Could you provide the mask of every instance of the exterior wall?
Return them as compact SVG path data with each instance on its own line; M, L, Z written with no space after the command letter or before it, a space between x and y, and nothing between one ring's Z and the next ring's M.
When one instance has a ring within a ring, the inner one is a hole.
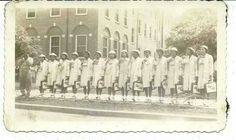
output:
M122 44L123 44L125 40L125 36L127 37L128 45L127 50L129 51L134 49L134 44L136 43L131 43L131 30L134 25L135 27L135 24L133 22L134 17L132 14L132 9L120 9L119 7L119 22L116 22L115 17L115 13L117 9L111 8L109 8L109 17L106 17L105 14L106 9L105 8L103 9L99 9L98 31L98 50L102 51L103 45L104 30L106 29L109 30L110 34L109 43L110 41L110 49L107 50L114 50L114 46L115 34L118 33L119 35L120 52L122 49ZM127 25L124 25L124 20L125 10L127 10Z
M157 11L153 9L138 9L138 20L142 23L138 26L140 26L141 30L139 34L138 35L138 48L140 49L141 55L142 57L143 55L143 51L146 49L150 49L153 55L155 51L158 47L158 39L161 39L157 37L159 31L157 28L157 14L156 16ZM145 33L145 24L146 26L146 36ZM151 30L150 28L151 26ZM156 30L156 34L155 32ZM151 37L150 35L151 33Z
M21 25L28 31L30 36L35 36L40 40L40 44L45 55L49 55L50 43L50 35L56 35L60 37L60 54L65 51L70 54L76 50L76 36L81 34L87 36L87 50L91 52L92 56L96 50L103 51L104 41L104 36L108 36L108 48L107 53L110 50L114 50L114 43L118 35L119 53L123 48L123 43L127 44L127 48L126 48L129 52L135 49L140 49L143 55L143 50L147 48L154 51L161 46L162 39L161 36L162 32L160 24L162 21L158 14L158 10L139 9L135 9L129 8L125 9L119 8L119 22L116 22L115 18L117 9L113 8L109 8L109 17L106 17L105 14L107 8L98 8L100 9L91 8L87 9L87 14L83 15L76 15L76 8L61 8L61 16L57 17L50 17L50 9L38 8L36 12L36 18L32 19L27 19L26 17L27 9L18 9L16 15L16 21L17 25ZM127 11L127 25L124 24L125 16L125 11ZM138 23L139 19L141 22L140 26L142 32L138 33L139 24ZM146 32L147 36L144 36L144 29L145 23L147 27ZM150 27L152 28L151 35L153 36L149 37L150 31ZM132 35L132 28L134 32L133 35L133 41L131 41ZM154 35L156 29L156 39L154 39Z
M26 19L26 17L27 9L18 9L16 15L16 21L17 25L20 25L27 29L31 28L36 30L37 34L37 38L39 38L43 53L47 55L49 55L50 38L50 35L59 35L61 38L61 46L60 53L61 53L65 51L69 53L69 54L75 51L75 35L80 34L78 29L77 32L74 32L76 28L80 27L84 25L88 30L86 34L87 34L88 38L88 45L87 49L90 51L94 52L94 47L96 50L97 46L96 44L97 40L97 17L98 17L96 9L88 9L88 11L87 15L76 15L76 9L74 8L62 8L61 11L61 16L57 17L50 17L50 9L37 8L36 12L36 18L32 19Z

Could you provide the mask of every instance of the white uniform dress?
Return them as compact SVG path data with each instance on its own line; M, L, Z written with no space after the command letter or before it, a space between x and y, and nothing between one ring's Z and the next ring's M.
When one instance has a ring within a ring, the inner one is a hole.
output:
M44 78L46 78L48 71L48 62L46 60L42 60L44 61L40 62L37 73L36 84L36 86L39 86L37 87L41 86L41 81L47 80Z
M153 58L151 57L147 57L149 58L144 58L142 62L142 79L143 87L146 88L151 86L150 83L152 81L153 75Z
M105 68L104 84L104 86L108 88L108 87L112 87L115 82L116 78L116 76L117 78L119 73L118 64L118 60L116 59L111 59L107 60Z
M81 71L81 61L78 59L74 59L76 60L71 60L70 63L70 72L69 81L69 85L73 86L78 79L79 75L80 77Z
M55 61L49 61L48 66L48 77L47 84L50 86L52 86L54 81L55 82L56 82L57 76L58 61L54 60Z
M100 58L97 60L96 58L93 62L93 81L92 85L95 87L97 87L98 83L98 82L104 75L105 67L105 63L104 59Z
M125 87L128 79L129 74L130 64L129 58L121 58L119 62L119 86L120 88Z
M176 58L169 58L168 63L168 88L175 88L175 86L179 81L179 76L183 75L182 74L182 66L181 68L182 59L178 56L174 57Z
M56 84L61 85L63 80L67 79L65 78L69 76L69 71L70 73L69 68L69 60L65 59L67 60L60 60L58 66L58 70L57 68L58 71Z
M189 58L189 56L185 56L182 62L183 66L183 90L188 91L190 91L192 88L192 84L195 83L195 78L197 74L197 57L193 55L192 54Z
M82 61L81 68L81 86L87 86L89 80L90 81L92 76L92 72L93 62L89 57L86 61L86 59Z
M161 87L163 80L165 80L165 76L167 76L167 58L162 56L162 57L154 61L154 70L155 68L154 76L155 74L154 82L154 86L157 87Z
M130 79L130 84L133 88L133 83L137 81L139 79L137 78L142 76L141 73L142 69L141 71L142 61L143 60L139 57L135 58L137 59L132 59L130 70L129 72L131 73L129 73Z
M205 84L209 82L210 81L212 81L212 79L210 79L210 75L213 79L213 57L211 55L207 54L203 57L200 57L198 61L198 88L200 89L204 89Z

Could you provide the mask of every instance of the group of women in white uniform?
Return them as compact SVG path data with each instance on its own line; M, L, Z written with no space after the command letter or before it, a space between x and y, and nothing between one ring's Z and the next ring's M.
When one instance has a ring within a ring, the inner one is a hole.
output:
M164 56L164 49L157 49L153 58L151 55L152 53L149 49L145 49L143 53L144 57L142 58L139 50L135 50L131 52L131 58L126 50L122 50L120 58L118 59L115 51L110 51L107 58L102 58L102 53L98 50L94 55L94 60L92 60L89 52L87 50L83 55L83 59L79 59L77 51L71 54L72 59L69 61L67 53L62 53L61 59L58 62L56 59L57 57L54 53L50 54L49 62L44 55L40 56L41 60L37 74L37 84L40 88L40 91L43 92L42 86L42 82L46 81L48 86L54 94L56 87L60 88L62 93L67 93L67 86L65 86L65 81L68 81L68 85L72 87L74 93L77 93L78 83L83 89L85 99L88 99L91 87L95 88L97 96L96 99L100 99L102 91L107 87L108 96L108 100L114 100L116 91L121 90L123 101L127 101L128 91L132 90L133 101L139 100L140 92L144 91L147 102L151 101L152 92L155 87L157 90L160 101L163 101L166 91L170 93L171 97L177 97L176 85L181 84L183 85L183 89L185 93L191 93L193 84L196 84L200 93L207 96L205 85L208 83L213 81L213 59L211 55L207 54L208 47L204 45L199 48L198 56L195 56L195 50L190 47L186 49L186 54L181 57L177 55L179 51L174 47L170 47L170 56Z

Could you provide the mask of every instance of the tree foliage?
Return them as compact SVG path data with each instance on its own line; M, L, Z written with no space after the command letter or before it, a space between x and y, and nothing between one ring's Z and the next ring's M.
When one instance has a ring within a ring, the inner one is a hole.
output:
M187 47L191 47L195 48L195 49L201 45L207 45L209 49L209 53L213 54L214 53L216 52L217 42L217 32L216 34L217 26L217 14L214 10L210 9L192 9L187 11L181 16L179 20L180 22L175 25L172 29L170 33L170 35L166 40L167 47L168 46L174 46L179 49L177 50L183 51Z
M27 53L35 57L36 56L37 56L41 53L40 40L36 37L30 37L27 32L24 28L25 27L19 26L16 27L15 42L15 59L17 60L22 57L22 55L26 54Z

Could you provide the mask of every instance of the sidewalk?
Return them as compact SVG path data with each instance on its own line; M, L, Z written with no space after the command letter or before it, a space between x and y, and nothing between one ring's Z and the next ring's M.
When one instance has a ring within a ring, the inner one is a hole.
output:
M140 100L136 102L132 102L132 96L128 96L127 102L122 102L122 95L116 95L115 100L109 101L107 99L108 95L104 94L101 96L101 100L96 100L96 95L93 93L91 93L88 100L83 99L83 94L84 93L80 92L75 95L75 97L73 93L68 93L64 94L56 93L54 97L51 97L52 94L47 92L41 97L39 96L40 94L38 90L33 90L31 94L31 98L27 99L19 99L20 92L16 90L16 108L21 109L38 110L67 113L74 114L80 114L96 116L124 117L131 118L149 119L178 118L182 118L194 120L216 120L216 115L217 113L215 107L217 101L210 100L203 105L202 102L204 102L200 99L193 100L193 105L189 105L183 98L176 99L177 103L172 105L170 98L166 97L163 103L160 103L158 97L154 96L151 103L147 103L144 96L140 96Z

